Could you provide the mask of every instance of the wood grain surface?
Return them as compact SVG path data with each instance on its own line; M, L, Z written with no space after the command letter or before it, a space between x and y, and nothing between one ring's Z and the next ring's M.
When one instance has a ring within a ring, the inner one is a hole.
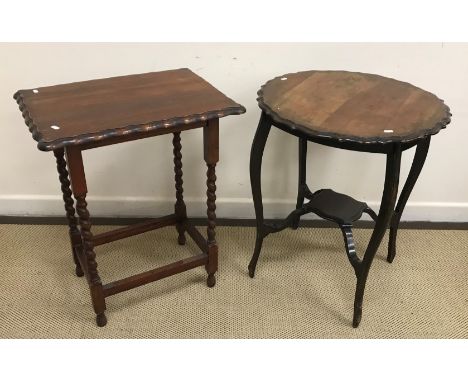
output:
M320 136L360 142L371 142L408 141L421 138L427 135L436 133L450 122L450 112L447 106L433 94L407 83L376 75L370 74L340 71L307 71L282 75L268 82L258 91L259 106L275 121L303 131L314 136Z
M188 69L179 69L95 80L17 91L14 96L18 103L28 126L38 144L39 149L47 151L70 145L78 145L92 141L104 140L120 135L133 134L200 122L201 127L207 120L234 114L241 114L245 112L245 108L227 97L203 79Z

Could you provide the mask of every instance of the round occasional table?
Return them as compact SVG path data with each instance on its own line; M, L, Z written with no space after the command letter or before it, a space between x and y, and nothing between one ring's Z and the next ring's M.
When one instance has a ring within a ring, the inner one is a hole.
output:
M297 229L301 215L312 212L325 219L335 222L342 229L347 256L355 272L357 280L354 304L353 327L357 327L361 321L363 296L367 277L373 259L387 229L390 229L387 260L391 263L395 257L397 232L402 212L424 164L429 147L431 136L437 133L449 123L451 115L449 108L433 94L407 83L373 74L339 71L307 71L278 76L264 84L258 92L258 102L262 112L258 127L252 145L250 161L250 177L256 216L257 231L255 249L249 265L249 275L253 277L264 238L268 235L289 227ZM364 203L326 188L312 193L306 183L306 167L307 141L349 150L386 154L386 172L382 199L378 215ZM272 125L299 138L299 176L296 208L281 223L269 224L264 221L261 185L261 167L264 148ZM366 212L376 222L364 256L357 256L352 233L352 224ZM402 152L414 146L416 150L410 171L397 202L398 187Z

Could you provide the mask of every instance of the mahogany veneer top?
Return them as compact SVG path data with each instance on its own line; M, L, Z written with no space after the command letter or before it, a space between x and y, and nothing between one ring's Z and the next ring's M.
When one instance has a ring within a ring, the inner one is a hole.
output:
M407 83L376 75L370 74L340 71L305 71L281 76L269 81L261 87L258 93L259 106L275 121L289 126L311 135L353 141L359 143L382 143L400 141L404 142L418 139L430 134L435 134L449 123L451 114L447 106L433 94Z
M104 140L120 135L133 134L187 124L191 124L225 116L244 113L246 108L227 97L203 79L188 69L173 70L101 79L18 91L14 96L20 106L25 121L38 144L39 149L47 151L70 145L78 145L92 141Z

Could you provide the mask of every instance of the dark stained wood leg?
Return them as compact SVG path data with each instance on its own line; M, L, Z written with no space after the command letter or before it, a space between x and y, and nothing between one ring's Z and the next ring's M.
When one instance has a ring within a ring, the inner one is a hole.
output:
M219 119L209 121L203 130L204 140L204 158L207 165L207 214L208 218L207 233L207 247L208 261L206 268L208 274L207 283L208 287L213 287L216 282L215 276L218 266L218 246L215 238L216 212L216 179L215 166L219 159Z
M255 275L256 266L258 261L258 260L262 247L264 238L266 237L261 230L257 226L256 240L254 250L250 263L249 262L248 269L249 275L252 279Z
M175 181L176 195L175 214L177 218L176 228L178 233L178 241L179 245L184 245L186 242L184 231L184 226L183 222L186 220L187 216L186 210L186 206L183 199L183 175L182 166L181 141L180 132L174 132L173 135L173 143L174 165Z
M344 240L346 252L349 260L355 271L357 278L358 276L359 268L361 264L361 261L357 255L356 250L355 243L352 231L352 225L340 225L340 229L341 229Z
M396 256L396 241L398 228L401 217L406 204L425 163L430 144L430 135L428 137L418 143L411 168L400 196L395 210L390 225L390 229L387 260L391 264Z
M304 196L305 198L304 192L306 185L306 170L307 148L307 140L303 138L299 138L299 166L298 187L298 191L296 209L298 209L302 207L304 203ZM297 229L300 221L300 217L298 217L292 226L293 229Z
M78 277L82 277L84 274L78 259L78 255L82 250L82 245L81 234L77 225L77 219L75 215L74 201L72 197L72 192L70 186L69 175L63 149L54 150L57 166L57 170L59 174L59 181L60 181L64 204L69 227L69 233L73 258L75 265L75 273Z
M395 143L391 151L387 155L385 182L383 194L379 212L375 227L372 234L360 266L356 269L357 282L354 305L353 326L355 329L359 325L362 315L362 304L365 286L369 270L375 255L382 240L392 217L398 192L398 188L401 158L401 146Z
M66 152L68 167L70 172L71 186L77 203L76 208L79 217L79 221L83 245L84 259L86 263L86 274L90 290L94 310L96 314L96 319L97 325L101 327L106 325L107 319L104 313L106 309L104 293L102 283L97 270L96 256L94 251L93 236L91 232L91 224L86 200L87 188L82 156L80 148L76 147L67 147Z
M264 222L263 207L261 185L261 171L263 154L266 143L271 127L271 122L264 112L262 113L253 142L250 155L250 178L254 205L256 217L256 224L257 228L255 248L250 262L248 266L249 276L253 279L255 272L256 266L261 250L264 238L266 237L268 233L265 229Z

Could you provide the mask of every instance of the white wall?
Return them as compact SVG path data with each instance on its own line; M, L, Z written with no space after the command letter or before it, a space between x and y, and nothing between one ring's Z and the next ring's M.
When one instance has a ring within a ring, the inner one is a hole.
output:
M0 215L62 215L63 209L53 154L38 151L12 97L15 90L89 79L183 67L188 67L248 109L246 114L221 119L220 163L217 167L218 181L218 217L254 217L248 173L249 150L260 113L256 100L256 93L261 84L273 77L284 73L314 69L339 69L375 73L410 82L434 93L447 102L453 112L453 122L433 139L427 162L406 209L403 220L468 221L467 145L468 139L468 44L402 44L286 43L268 44L260 43L224 44L190 43L118 44L114 43L42 44L0 44L0 122L2 137L0 141ZM164 136L86 151L84 157L87 174L91 214L101 216L137 216L160 215L172 211L174 193L171 136ZM325 147L309 143L308 182L311 189L329 187L368 202L373 207L378 205L383 187L384 159L382 155L359 153ZM272 131L264 157L263 185L266 217L282 217L295 206L297 176L297 139L279 131ZM183 133L184 186L189 212L197 217L205 214L205 164L203 160L201 130ZM412 149L404 154L402 176L406 177L413 154Z

